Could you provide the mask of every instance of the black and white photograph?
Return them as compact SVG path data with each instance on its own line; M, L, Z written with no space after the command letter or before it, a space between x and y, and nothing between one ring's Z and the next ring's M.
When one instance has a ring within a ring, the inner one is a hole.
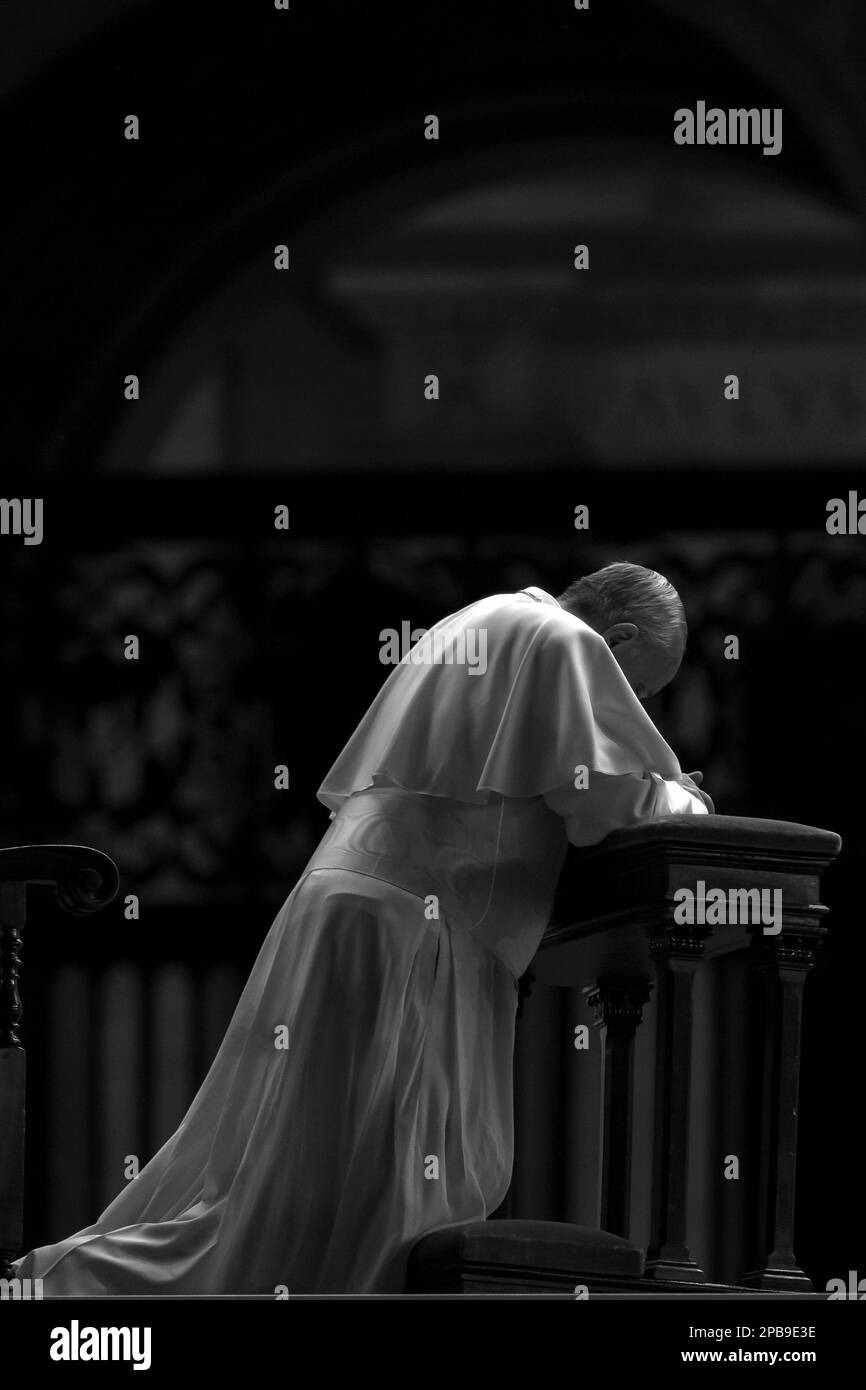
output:
M866 967L860 894L866 867L866 11L857 0L440 0L429 6L337 0L7 0L0 13L5 222L4 470L0 511L0 1324L7 1355L54 1378L111 1362L168 1376L191 1326L238 1345L187 1366L254 1368L271 1338L305 1337L329 1308L391 1306L387 1345L407 1332L404 1309L472 1303L504 1304L522 1341L526 1307L548 1302L584 1373L611 1364L653 1375L693 1362L799 1363L827 1376L855 1354L866 1296L862 1032Z

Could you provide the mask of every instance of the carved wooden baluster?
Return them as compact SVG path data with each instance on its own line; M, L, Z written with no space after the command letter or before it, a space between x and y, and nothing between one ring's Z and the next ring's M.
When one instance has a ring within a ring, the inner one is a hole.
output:
M18 986L20 966L21 935L26 913L26 883L0 883L0 1277L10 1277L10 1264L20 1250L22 1238L26 1056L17 1033L22 1011Z
M25 920L27 884L53 884L61 909L79 918L104 908L115 897L119 886L118 868L109 856L88 846L51 844L2 847L0 851L0 1277L8 1277L10 1263L20 1253L23 1231L23 1179L25 1128L25 1054L17 1034L22 1011L18 986L20 963L21 933Z
M606 978L584 987L583 992L595 1015L595 1026L603 1029L603 1101L601 1145L602 1181L600 1224L602 1229L613 1234L627 1237L630 1214L633 1101L634 1043L636 1028L642 1022L643 1007L649 1000L650 986L646 980L617 980Z
M759 1194L754 1266L740 1282L751 1287L809 1292L813 1284L796 1262L793 1246L798 1100L801 1059L802 1005L806 974L813 968L819 943L819 934L784 933L778 936L753 935L752 949L763 995L763 1050Z
M702 934L680 930L677 934L663 930L650 933L650 950L658 967L653 1180L651 1227L645 1278L703 1282L706 1276L694 1260L686 1243L690 1092L693 1025L693 990L695 973L703 955Z

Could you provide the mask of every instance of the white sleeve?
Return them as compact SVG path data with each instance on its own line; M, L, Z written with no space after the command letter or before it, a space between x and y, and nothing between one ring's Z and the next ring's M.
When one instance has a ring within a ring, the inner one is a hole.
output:
M645 819L677 814L707 814L707 808L698 795L689 790L690 778L667 779L652 770L642 774L607 775L594 770L589 772L588 786L579 790L571 782L545 793L543 799L550 809L565 819L568 839L573 845L584 846L596 844L614 830Z

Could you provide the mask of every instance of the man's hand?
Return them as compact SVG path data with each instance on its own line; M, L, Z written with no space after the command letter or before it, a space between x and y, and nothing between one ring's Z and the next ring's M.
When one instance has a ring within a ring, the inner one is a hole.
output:
M715 809L713 801L708 794L700 790L700 786L703 781L703 775L701 771L697 771L689 774L685 774L686 779L692 783L694 790L704 803L707 808L709 814L715 814Z

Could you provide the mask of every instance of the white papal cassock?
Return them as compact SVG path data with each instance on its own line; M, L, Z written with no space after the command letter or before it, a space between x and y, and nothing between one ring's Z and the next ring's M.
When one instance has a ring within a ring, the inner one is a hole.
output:
M318 791L333 817L324 837L271 926L211 1069L178 1129L92 1226L17 1261L15 1274L43 1278L45 1295L238 1293L399 1292L411 1244L433 1227L485 1218L505 1197L512 1165L512 1063L518 976L526 969L544 932L568 841L584 846L637 819L706 809L632 690L602 638L540 588L482 599L442 621L394 670ZM447 658L484 651L486 670ZM288 1048L274 1046L281 1024L288 1029Z

